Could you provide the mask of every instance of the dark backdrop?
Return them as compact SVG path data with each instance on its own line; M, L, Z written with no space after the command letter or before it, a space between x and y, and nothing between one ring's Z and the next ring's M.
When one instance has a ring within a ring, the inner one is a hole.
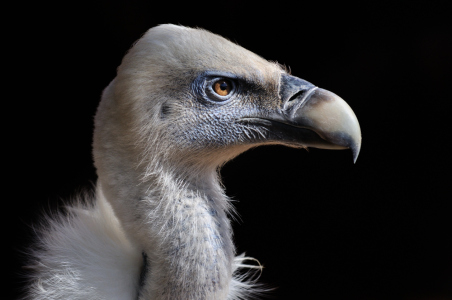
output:
M238 250L258 259L265 267L260 281L278 287L271 296L278 299L452 299L452 199L450 191L450 102L452 38L450 10L438 2L399 1L352 4L305 1L294 4L262 2L244 5L241 1L165 3L160 7L150 1L131 1L63 2L53 4L21 2L3 12L8 24L3 29L4 70L3 125L4 170L5 210L3 230L7 238L3 248L7 264L1 268L9 299L15 299L23 283L20 253L30 240L33 224L37 223L43 212L60 206L79 190L91 188L96 179L91 156L93 117L102 89L115 77L115 71L127 49L149 28L162 23L171 23L201 27L224 36L265 58L290 66L293 74L338 94L350 104L359 119L363 135L362 151L355 166L349 151L297 150L281 147L263 147L247 152L225 166L222 173L228 195L234 199L242 221L234 223L235 240Z

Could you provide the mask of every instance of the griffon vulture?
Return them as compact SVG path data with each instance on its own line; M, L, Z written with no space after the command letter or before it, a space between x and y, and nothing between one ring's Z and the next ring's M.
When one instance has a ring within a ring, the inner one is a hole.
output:
M117 76L105 89L95 117L93 152L98 178L95 196L72 205L65 212L47 219L33 247L29 267L33 268L28 289L28 299L90 299L123 300L128 299L155 300L248 299L256 295L255 282L246 277L246 270L254 267L243 262L249 259L242 255L236 256L228 214L232 207L221 186L218 171L224 163L250 148L262 145L279 144L295 147L313 147L329 149L351 149L355 161L360 150L361 136L359 124L351 108L338 96L290 74L283 68L219 36L204 30L172 25L162 25L151 29L128 51L117 71Z

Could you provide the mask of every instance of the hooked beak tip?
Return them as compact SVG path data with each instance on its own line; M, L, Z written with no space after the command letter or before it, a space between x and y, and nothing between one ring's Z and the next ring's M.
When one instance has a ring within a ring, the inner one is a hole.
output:
M361 141L360 143L356 144L351 147L350 148L352 152L353 157L353 161L355 165L357 160L357 159L360 152L361 145Z

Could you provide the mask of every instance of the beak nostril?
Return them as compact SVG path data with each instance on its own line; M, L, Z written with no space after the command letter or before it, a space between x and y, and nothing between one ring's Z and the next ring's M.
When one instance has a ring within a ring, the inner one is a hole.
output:
M304 90L302 90L298 92L291 96L287 102L290 102L296 99L301 96L307 91Z

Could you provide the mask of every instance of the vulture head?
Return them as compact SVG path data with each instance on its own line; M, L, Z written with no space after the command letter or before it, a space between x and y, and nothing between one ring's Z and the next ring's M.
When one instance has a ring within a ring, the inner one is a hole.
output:
M245 267L243 256L235 256L231 227L227 215L231 207L218 178L218 168L233 157L252 147L269 144L280 144L292 147L313 147L329 149L351 149L355 161L360 150L361 136L359 124L350 107L338 96L290 74L283 68L219 36L204 30L171 25L162 25L151 29L128 51L118 69L116 77L104 91L95 119L93 151L98 177L96 198L92 207L72 208L68 222L66 216L51 222L52 226L40 240L42 245L36 256L38 271L32 287L33 299L125 299L156 300L245 299L252 286L236 270Z
M151 29L133 46L124 58L115 79L105 91L97 114L94 144L94 155L100 178L109 178L108 182L115 182L108 174L117 176L118 172L109 170L115 166L123 170L128 169L143 180L167 172L175 174L180 178L199 178L249 148L267 144L281 144L293 147L314 147L328 149L351 149L355 161L360 150L361 136L359 124L352 110L340 97L309 82L289 74L277 63L270 62L251 52L219 36L203 30L171 25L162 25Z

